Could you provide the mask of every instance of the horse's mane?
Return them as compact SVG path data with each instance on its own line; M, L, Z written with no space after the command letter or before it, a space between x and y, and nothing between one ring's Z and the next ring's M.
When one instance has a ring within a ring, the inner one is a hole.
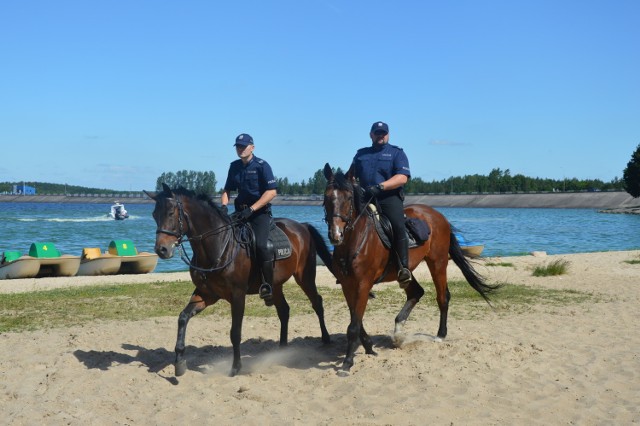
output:
M182 186L180 186L171 190L176 195L184 196L185 197L194 199L212 208L217 211L220 216L224 218L228 218L228 214L227 214L222 210L221 206L213 202L211 198L208 194L203 192L197 193Z
M345 175L342 171L338 171L333 175L333 179L329 182L329 186L330 186L337 190L348 191L353 193L354 204L357 215L362 211L363 205L362 195L361 193L360 186Z

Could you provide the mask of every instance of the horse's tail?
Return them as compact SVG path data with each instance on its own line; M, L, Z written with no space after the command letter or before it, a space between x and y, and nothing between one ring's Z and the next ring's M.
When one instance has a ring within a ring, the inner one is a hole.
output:
M316 228L312 225L308 223L305 223L308 229L315 244L317 254L323 262L328 269L333 273L332 266L332 255L325 241L322 236Z
M462 250L455 235L452 230L450 234L450 239L449 254L454 263L459 267L468 283L490 304L489 294L502 286L499 285L492 285L485 283L485 279L478 273L464 255Z

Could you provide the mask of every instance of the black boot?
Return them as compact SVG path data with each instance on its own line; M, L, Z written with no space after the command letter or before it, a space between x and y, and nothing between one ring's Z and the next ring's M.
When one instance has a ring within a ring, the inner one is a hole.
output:
M405 236L405 238L400 238L395 241L395 248L398 255L399 260L398 271L398 280L400 288L406 288L410 284L411 280L411 273L408 267L408 240Z
M261 265L261 269L263 281L259 289L260 298L264 300L266 305L269 306L273 304L272 298L273 294L272 292L273 276L273 261L263 261Z

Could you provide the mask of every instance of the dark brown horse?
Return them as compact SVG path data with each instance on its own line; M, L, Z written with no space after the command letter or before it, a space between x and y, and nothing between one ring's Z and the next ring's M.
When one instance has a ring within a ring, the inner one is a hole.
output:
M330 240L335 247L333 254L333 272L340 283L349 308L351 320L347 330L347 353L341 369L347 372L353 365L355 351L358 345L358 337L367 354L375 354L372 342L363 326L363 319L372 286L376 283L397 280L397 263L376 233L373 215L369 212L361 198L361 190L349 170L347 175L340 172L334 174L328 163L324 168L324 174L328 182L324 196L324 205ZM437 339L442 340L447 334L447 319L450 296L447 283L447 267L449 256L461 270L468 283L488 302L488 293L499 287L486 284L465 258L449 223L445 217L437 211L425 205L414 204L405 206L405 215L410 218L419 218L428 224L431 232L428 241L409 250L409 269L414 270L422 260L426 260L436 289L436 298L440 312L440 319ZM405 289L407 300L395 319L394 334L398 334L413 308L424 294L424 290L413 276L411 282Z
M231 304L232 322L230 336L234 352L231 376L237 375L241 368L240 350L241 330L245 307L246 294L257 294L260 283L260 269L250 257L250 248L240 234L240 227L236 226L229 215L205 197L197 197L193 192L180 188L172 191L167 185L163 185L163 192L147 193L156 203L153 215L157 225L155 251L163 259L171 258L176 248L186 241L190 243L193 255L191 260L187 260L190 265L190 275L196 288L187 305L179 316L176 348L175 373L178 377L186 372L187 366L184 357L186 328L190 319L210 305L223 298ZM274 269L273 300L280 322L280 346L287 345L289 308L283 292L283 284L292 276L308 297L319 319L323 343L329 343L330 338L325 325L322 297L318 293L316 286L316 252L329 268L331 264L331 255L320 233L309 224L303 224L287 219L277 218L274 222L287 236L291 244L291 255L287 258L276 261Z

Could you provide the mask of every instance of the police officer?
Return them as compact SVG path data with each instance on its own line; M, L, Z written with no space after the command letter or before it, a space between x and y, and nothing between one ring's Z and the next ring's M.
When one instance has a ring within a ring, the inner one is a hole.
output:
M389 129L386 123L379 121L373 124L369 133L373 145L358 150L353 160L352 166L355 176L359 180L361 187L365 189L365 199L377 202L382 212L390 221L393 231L393 248L397 254L400 262L398 266L398 281L401 288L406 288L411 280L411 273L408 268L408 241L406 232L403 202L404 197L403 187L410 177L410 172L408 158L401 148L389 144Z
M270 203L277 194L277 184L270 165L264 160L257 157L253 154L255 146L251 136L243 133L236 138L234 146L239 159L231 162L227 178L221 198L221 203L225 208L229 201L230 192L236 190L238 194L234 202L235 209L240 220L248 222L253 230L256 247L256 252L263 279L259 292L260 297L268 301L272 298L273 271L274 267L273 262L274 257L272 251L268 246L268 239L272 216Z

